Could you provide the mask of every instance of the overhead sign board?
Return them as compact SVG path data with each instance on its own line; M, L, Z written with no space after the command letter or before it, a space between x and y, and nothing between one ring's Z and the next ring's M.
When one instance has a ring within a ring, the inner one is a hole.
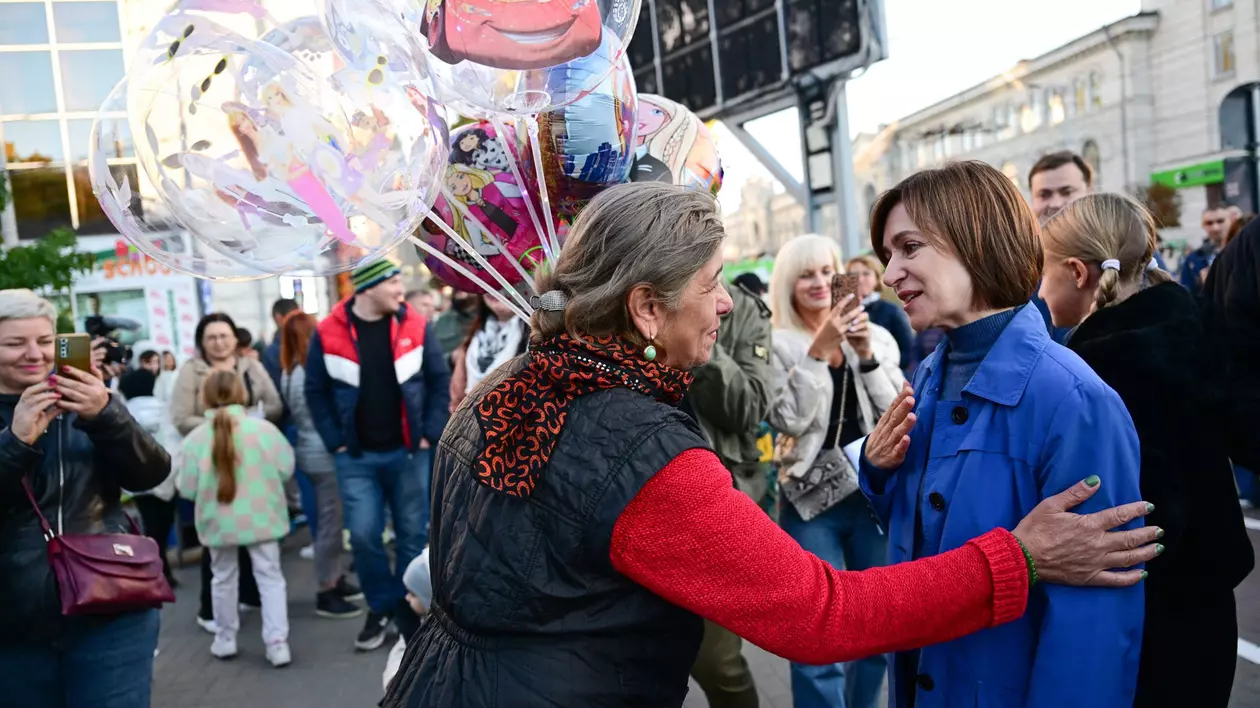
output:
M792 95L792 81L810 74L824 81L863 68L886 57L886 34L883 27L883 0L643 0L641 16L628 51L639 91L659 94L685 105L704 118L719 118Z

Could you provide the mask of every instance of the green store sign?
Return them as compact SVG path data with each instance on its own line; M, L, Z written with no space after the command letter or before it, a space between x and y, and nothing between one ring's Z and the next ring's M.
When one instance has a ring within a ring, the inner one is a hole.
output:
M1154 173L1150 177L1152 184L1158 184L1174 188L1180 188L1222 183L1225 179L1225 169L1223 160L1217 160Z

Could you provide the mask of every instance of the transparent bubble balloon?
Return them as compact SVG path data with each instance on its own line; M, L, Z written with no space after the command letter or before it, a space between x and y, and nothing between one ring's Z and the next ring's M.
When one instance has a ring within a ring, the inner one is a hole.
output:
M168 209L146 178L129 159L133 155L132 135L126 112L127 81L123 79L111 92L102 105L94 121L89 139L89 173L92 189L104 212L124 239L153 260L176 271L203 278L220 280L251 280L268 277L270 273L250 266L230 256L194 242L183 222Z
M411 63L380 56L368 66L348 66L331 52L332 43L314 17L271 27L256 40L222 22L223 13L180 11L163 17L137 51L129 75L126 106L140 164L157 197L201 245L255 270L271 273L327 274L346 270L390 252L416 228L436 196L447 160L447 128L433 98L434 88Z
M335 32L348 36L368 36L373 32L363 7L379 2L395 17L399 17L430 59L429 65L443 97L460 97L479 110L468 115L533 114L570 104L595 87L613 70L624 53L639 17L641 0L518 0L510 3L491 0L324 0L326 21L339 28ZM582 86L564 79L567 65L597 53L606 58L599 68L587 62Z

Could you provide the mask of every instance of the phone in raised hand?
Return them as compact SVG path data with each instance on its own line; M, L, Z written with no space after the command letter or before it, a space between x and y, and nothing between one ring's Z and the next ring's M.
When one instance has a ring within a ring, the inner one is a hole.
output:
M847 294L853 296L845 307L843 312L847 312L861 305L857 294L858 294L859 275L838 273L833 276L831 284L832 302L833 309Z
M56 334L55 343L55 372L60 373L65 366L71 366L89 374L92 370L91 361L91 337L85 333Z

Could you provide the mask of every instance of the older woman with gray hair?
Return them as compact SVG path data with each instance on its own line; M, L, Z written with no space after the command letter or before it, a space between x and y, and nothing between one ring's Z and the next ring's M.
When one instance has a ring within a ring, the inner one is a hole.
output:
M120 504L121 489L148 490L163 482L170 469L170 457L128 413L123 401L106 390L98 374L67 367L54 373L55 312L53 305L28 290L4 290L0 292L0 468L0 691L9 705L111 708L131 708L149 705L152 665L158 637L158 610L150 609L109 615L63 616L42 524L24 488L24 482L56 534L128 533L129 525Z
M611 187L591 201L577 220L553 272L539 275L530 350L489 375L453 414L434 456L431 555L433 597L429 619L409 642L403 665L382 705L389 707L681 706L706 617L774 653L798 662L829 663L931 644L1011 621L1024 613L1031 582L1130 585L1140 581L1141 570L1107 573L1154 557L1155 530L1107 531L1147 512L1141 501L1084 518L1065 511L1096 491L1081 483L1039 506L1012 532L996 529L949 553L896 566L856 572L838 571L803 550L736 488L690 417L676 408L691 379L686 370L708 361L722 315L732 307L721 276L723 230L712 197L669 185L642 183Z

